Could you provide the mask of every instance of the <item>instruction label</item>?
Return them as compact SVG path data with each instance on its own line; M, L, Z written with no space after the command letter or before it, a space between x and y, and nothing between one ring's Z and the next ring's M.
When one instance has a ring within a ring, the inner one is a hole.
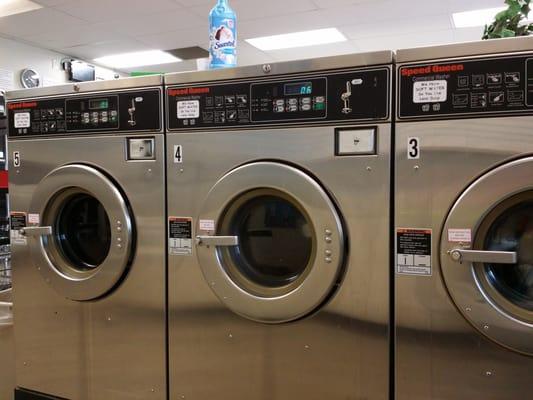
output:
M14 116L14 127L17 128L29 128L31 125L30 113L28 112L22 112L20 113L15 113Z
M26 213L22 212L10 212L10 222L11 230L10 232L11 244L18 245L27 245L27 238L20 234L20 229L27 227L27 222Z
M402 274L428 276L432 275L431 257L432 237L432 230L421 228L398 228L396 236L397 256L397 273Z
M169 255L192 255L192 218L188 217L169 217L168 221L169 243Z
M428 103L445 102L447 99L447 80L433 80L431 81L420 81L414 82L413 89L413 103Z
M189 100L185 101L177 101L177 115L178 119L186 119L191 118L195 119L200 117L200 102L197 100Z

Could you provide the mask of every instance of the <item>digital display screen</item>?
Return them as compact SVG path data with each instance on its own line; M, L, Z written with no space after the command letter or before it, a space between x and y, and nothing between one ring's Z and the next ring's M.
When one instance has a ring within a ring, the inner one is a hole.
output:
M284 86L284 91L286 96L299 95L308 95L312 94L312 82L302 82L298 83L294 83L286 84Z
M109 108L109 103L108 99L97 99L93 100L89 100L89 109L92 110L100 110Z

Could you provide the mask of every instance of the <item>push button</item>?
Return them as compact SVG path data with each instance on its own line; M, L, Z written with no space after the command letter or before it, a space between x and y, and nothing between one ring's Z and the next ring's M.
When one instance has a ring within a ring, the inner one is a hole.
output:
M361 129L338 129L336 132L336 155L340 156L361 155L371 155L376 154L376 128L363 128Z

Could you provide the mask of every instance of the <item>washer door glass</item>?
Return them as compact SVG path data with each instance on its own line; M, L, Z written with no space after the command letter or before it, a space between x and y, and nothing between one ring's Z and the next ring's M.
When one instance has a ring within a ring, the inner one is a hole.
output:
M92 167L81 165L67 165L53 171L41 180L34 192L29 213L41 215L41 227L30 226L26 228L33 261L47 282L60 294L73 300L92 300L108 294L124 277L133 255L135 239L133 221L127 201L115 184L104 174Z
M204 275L210 287L225 305L238 314L252 320L269 323L280 323L300 318L317 310L332 294L342 274L345 248L342 224L336 208L327 193L314 179L294 167L272 162L257 162L234 169L219 180L211 190L199 216L197 256ZM214 231L203 230L204 226L216 226Z
M484 240L484 248L493 251L517 252L517 264L504 264L486 263L484 271L489 282L498 292L502 296L513 304L528 311L533 311L533 194L531 200L521 201L513 205L495 218L488 228Z
M54 230L56 239L64 257L76 268L80 270L90 270L99 266L105 259L109 252L111 244L111 230L109 218L102 204L94 197L87 193L77 193L66 199L58 214L56 225Z
M232 203L222 219L220 231L222 235L235 236L239 238L239 245L220 250L226 262L224 264L228 273L243 289L261 296L270 297L288 292L300 281L309 266L315 248L313 227L309 217L295 199L289 198L286 194L273 190L261 189L246 193Z

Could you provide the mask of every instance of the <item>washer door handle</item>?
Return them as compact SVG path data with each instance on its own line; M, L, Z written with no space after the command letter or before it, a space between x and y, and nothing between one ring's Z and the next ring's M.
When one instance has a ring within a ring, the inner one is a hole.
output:
M0 309L2 316L0 316L0 327L5 326L9 326L13 325L13 315L12 311L13 307L13 303L9 302L0 302Z
M517 264L517 252L495 251L469 250L459 249L454 249L449 252L451 257L454 261L461 262L465 261L474 262L484 263L505 264Z
M198 246L216 246L225 247L238 246L239 240L237 236L196 236L196 242Z
M31 237L35 237L48 236L52 235L52 227L50 226L33 226L31 227L27 227L20 229L20 234L24 236Z

